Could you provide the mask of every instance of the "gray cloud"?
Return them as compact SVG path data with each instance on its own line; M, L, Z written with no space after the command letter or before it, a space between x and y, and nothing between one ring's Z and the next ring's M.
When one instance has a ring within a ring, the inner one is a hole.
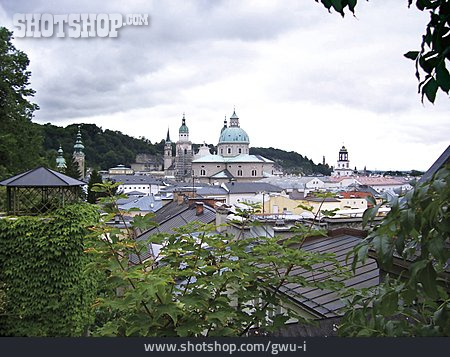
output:
M291 126L292 130L310 130L316 126L300 111L309 109L311 117L320 118L324 131L328 124L332 131L322 145L335 148L348 135L358 135L355 119L351 119L346 133L338 133L339 128L329 124L337 107L360 112L371 119L363 127L382 133L402 130L402 136L407 142L425 143L430 139L448 142L448 124L442 119L450 108L447 97L441 95L431 111L424 111L416 91L413 63L403 58L403 52L418 47L427 16L396 1L358 3L357 18L348 15L343 19L337 14L328 14L322 6L312 1L287 0L283 1L215 1L201 0L129 1L118 0L101 3L89 1L57 1L39 0L31 2L7 0L0 5L0 17L11 18L15 12L84 13L150 13L151 26L122 28L117 39L15 39L15 45L26 52L31 60L32 86L37 92L35 100L42 109L36 113L36 121L66 124L73 121L95 121L99 115L104 119L98 124L134 134L134 127L161 135L183 110L188 110L197 121L197 136L209 141L212 120L219 125L235 103L248 113L244 122L252 139L261 143L280 139L267 137L267 131L258 131L260 123L278 126L269 131L283 133L284 129L278 127L283 122ZM287 116L292 116L288 108L295 108L303 121L290 121L281 116L275 124L271 115L260 110L269 104L275 113L277 107ZM410 116L417 118L412 123L402 122L397 126L391 126L386 117L393 121ZM280 141L277 145L281 147L293 144ZM308 145L298 146L296 150L302 151ZM321 109L332 108L327 114Z

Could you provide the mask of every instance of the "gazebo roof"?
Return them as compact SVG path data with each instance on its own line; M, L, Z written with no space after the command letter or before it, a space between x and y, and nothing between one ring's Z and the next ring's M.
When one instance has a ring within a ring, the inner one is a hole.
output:
M0 182L0 185L10 187L64 187L81 186L86 184L81 181L68 176L53 170L43 167L38 167L15 176Z

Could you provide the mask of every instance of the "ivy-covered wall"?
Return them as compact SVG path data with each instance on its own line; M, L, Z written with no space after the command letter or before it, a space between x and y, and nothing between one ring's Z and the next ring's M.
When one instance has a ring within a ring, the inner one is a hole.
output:
M98 222L98 213L94 207L86 204L76 204L58 210L46 217L21 217L15 220L7 219L0 219L0 336L82 336L93 319L90 307L95 297L96 286L95 278L86 272L87 257L84 251L84 240L89 232L86 228Z

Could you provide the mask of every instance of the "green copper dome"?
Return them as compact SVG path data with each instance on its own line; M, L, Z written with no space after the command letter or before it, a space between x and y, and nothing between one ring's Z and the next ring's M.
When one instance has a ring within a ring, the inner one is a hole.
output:
M179 133L189 133L189 130L187 126L186 127L186 122L184 113L183 112L182 124L179 129Z
M56 159L57 168L59 169L66 168L66 162L64 157L63 156L63 151L61 146L60 144L58 151L58 155Z
M84 144L83 146L82 141L81 135L80 126L78 126L78 131L75 145L74 146L74 151L77 152L82 152L84 148Z
M239 127L229 127L222 130L219 140L219 144L222 143L244 143L249 144L250 142L248 134L242 129Z

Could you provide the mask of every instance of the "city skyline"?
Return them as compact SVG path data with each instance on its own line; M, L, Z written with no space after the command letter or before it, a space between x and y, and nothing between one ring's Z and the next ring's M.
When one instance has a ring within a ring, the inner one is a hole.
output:
M47 38L15 38L14 45L30 57L31 86L37 93L33 100L42 108L35 113L35 122L65 126L72 123L94 123L106 129L117 130L135 137L144 136L154 142L164 139L169 126L173 142L177 137L184 111L192 142L217 144L224 117L229 118L235 106L242 128L249 134L251 147L273 147L302 154L319 164L325 155L328 165L335 165L340 147L345 143L352 167L385 170L426 170L448 146L450 129L448 97L440 91L435 104L421 103L417 90L414 63L403 57L403 52L418 49L428 16L414 8L408 9L407 2L390 1L379 4L373 1L357 3L356 18L349 14L343 18L337 13L329 14L323 6L313 1L259 2L220 1L216 2L195 1L154 3L135 1L125 4L116 0L105 5L86 2L63 1L56 4L43 0L27 4L7 0L0 7L0 22L14 32L12 20L14 13L149 13L151 21L149 26L121 28L118 38L73 39Z

